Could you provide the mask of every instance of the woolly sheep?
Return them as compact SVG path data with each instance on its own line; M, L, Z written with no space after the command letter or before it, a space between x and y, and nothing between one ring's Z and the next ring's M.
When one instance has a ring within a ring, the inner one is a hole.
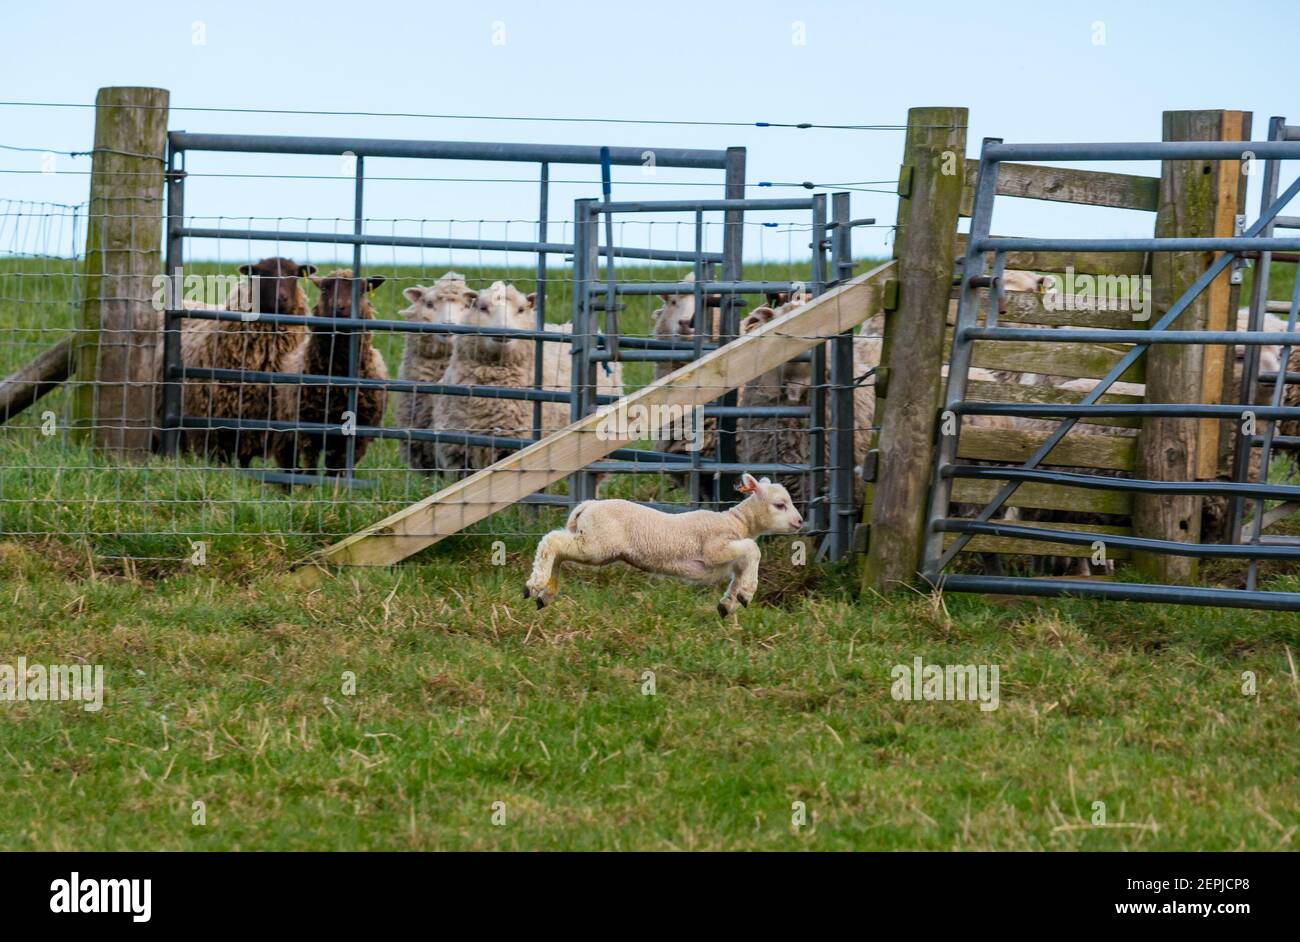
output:
M466 333L454 335L451 358L442 382L450 385L531 387L533 372L533 341L497 335ZM480 435L525 438L531 433L531 401L487 396L440 396L435 399L433 410L434 427ZM464 325L490 328L535 329L534 295L524 295L512 285L499 281L479 293L464 315ZM436 445L436 465L440 471L453 475L488 466L507 453L505 449L441 442Z
M572 389L572 345L566 342L544 342L542 387L543 391L570 393ZM623 397L623 375L621 362L604 362L597 365L596 374L596 391L598 396ZM542 410L542 432L544 436L565 427L571 423L571 408L568 401L544 403ZM571 324L547 324L545 328L549 333L570 334ZM534 374L530 368L527 385L531 387ZM532 409L530 402L528 411L530 430Z
M180 341L182 362L186 369L205 368L288 373L286 362L306 341L307 331L304 326L269 323L255 318L237 321L185 320ZM252 314L309 314L307 298L301 287L300 277L312 275L316 269L285 258L272 257L238 268L242 278L228 296L224 309ZM186 380L183 385L182 408L185 415L207 418L271 419L273 387L269 384L240 381ZM254 457L267 457L268 444L267 433L260 430L206 429L186 431L181 438L182 448L222 461L236 460L246 468ZM188 308L206 307L187 303Z
M449 270L430 287L417 285L404 289L403 296L411 305L399 313L406 320L417 323L444 324L461 324L468 309L477 299L477 292L469 289L463 275ZM444 333L413 333L407 335L398 379L419 382L438 383L442 381L452 355L453 335ZM431 394L396 393L395 423L398 428L432 430L435 396ZM400 450L404 463L417 470L432 471L436 469L436 447L432 442L401 440Z
M285 422L342 424L349 404L348 390L342 387L287 384L276 387L275 418ZM347 437L306 432L284 432L275 434L276 461L284 468L317 473L320 454L324 450L326 472L338 474L345 470ZM285 372L316 375L346 376L350 332L312 324L309 339L286 360ZM338 269L321 278L310 278L321 291L313 312L318 317L349 318L354 281L351 269ZM358 391L355 424L359 426L382 426L387 391L364 387ZM372 342L371 331L361 330L357 374L366 379L388 379L385 361ZM374 313L367 295L385 281L384 276L371 276L364 281L359 296L358 319L373 319ZM353 460L359 465L371 440L357 436Z
M805 417L742 417L737 422L737 457L744 463L807 463L809 452L809 422ZM882 340L877 336L859 336L854 339L854 378L862 380L854 389L854 464L861 466L870 450L876 398L873 376L867 375L879 365ZM751 381L742 388L738 402L744 406L807 406L812 385L811 362L804 360L784 363ZM777 308L762 306L751 311L740 324L741 336L750 334L772 320L809 301L812 296L803 292ZM777 479L800 502L806 501L804 474L778 475ZM855 478L855 502L861 502L866 488L858 474Z
M652 313L654 337L659 340L670 340L685 344L694 341L696 305L694 293L660 295L662 305ZM694 443L684 430L675 430L669 440L658 444L660 450L674 454L686 454L691 450L688 446ZM652 380L658 380L678 369L694 357L686 352L681 360L654 361ZM714 451L716 440L716 420L711 417L704 420L699 449L706 455ZM716 341L720 336L720 310L710 307L713 312L710 334L704 338L706 343ZM682 285L693 285L695 274L689 273L680 280Z
M785 488L765 478L758 480L746 473L737 489L748 497L724 512L702 510L673 514L625 500L591 500L580 503L569 516L564 528L549 532L538 544L532 572L524 588L524 598L533 597L541 609L558 593L558 567L566 561L601 566L620 560L646 572L674 577L698 584L713 584L729 578L728 586L717 606L723 618L751 602L757 590L761 554L756 539L761 535L796 533L804 522Z

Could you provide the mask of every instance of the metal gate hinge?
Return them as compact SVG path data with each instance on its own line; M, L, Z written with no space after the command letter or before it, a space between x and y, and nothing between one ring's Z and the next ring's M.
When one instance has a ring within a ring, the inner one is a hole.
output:
M1248 265L1248 261L1238 254L1231 263L1230 276L1230 283L1236 285L1242 284L1244 280L1244 270ZM1247 219L1244 214L1236 214L1234 220L1234 229L1233 233L1235 237L1240 237L1245 232Z

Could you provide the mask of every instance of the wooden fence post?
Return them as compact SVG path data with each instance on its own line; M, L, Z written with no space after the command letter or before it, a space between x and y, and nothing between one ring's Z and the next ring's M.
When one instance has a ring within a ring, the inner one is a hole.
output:
M76 352L78 384L73 394L73 426L77 438L115 453L143 459L151 453L162 315L152 303L155 277L161 274L162 208L169 93L162 89L133 87L100 88L96 101L96 120L84 272L84 298Z
M885 341L877 380L876 478L869 494L868 549L863 572L863 590L887 591L918 581L936 437L935 426L942 387L942 366L945 330L953 279L956 233L965 177L967 108L910 108L900 180L894 255L898 261L897 292L887 291Z
M1231 162L1231 172L1208 160L1163 161L1155 233L1156 237L1203 237L1232 234L1232 220L1237 210L1240 168L1238 162ZM1191 418L1144 418L1138 443L1137 476L1144 479L1186 481L1195 479L1202 467L1200 449L1205 447L1209 463L1217 460L1217 425ZM1146 351L1146 402L1194 403L1223 389L1222 371L1231 361L1221 350L1197 345L1155 344ZM1133 527L1135 536L1195 543L1200 541L1202 499L1198 496L1134 495ZM1214 110L1164 112L1162 139L1166 141L1248 139L1250 115L1240 112ZM1162 314L1212 264L1213 253L1161 253L1152 255L1152 310ZM1236 316L1227 310L1229 272L1225 272L1171 326L1182 330L1225 329ZM1134 552L1134 563L1146 581L1165 583L1190 583L1197 577L1196 561L1190 558ZM1200 441L1201 431L1211 424L1208 440Z

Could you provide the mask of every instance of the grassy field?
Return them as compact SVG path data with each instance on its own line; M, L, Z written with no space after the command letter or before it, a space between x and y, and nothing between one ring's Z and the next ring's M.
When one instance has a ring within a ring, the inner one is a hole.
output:
M0 545L0 588L10 613L2 647L36 662L105 664L106 705L96 714L69 703L6 703L0 711L0 847L38 849L571 848L1066 849L1291 848L1299 821L1300 685L1291 659L1300 639L1294 615L1080 602L1041 604L968 598L852 599L850 573L793 567L781 542L767 541L760 601L731 624L712 612L716 593L615 571L570 576L556 605L540 613L519 597L530 546L512 541L503 566L494 567L482 539L450 541L397 570L348 572L313 591L289 590L271 575L288 561L267 548L250 553L241 573L187 573L162 581L89 571L86 558L62 543ZM891 668L920 656L928 663L1000 666L1000 708L984 713L972 702L902 702L891 697ZM805 802L807 826L791 826L793 802ZM1255 696L1242 694L1246 670L1258 677ZM205 802L206 825L193 825L194 801ZM1105 802L1106 827L1094 826L1095 802ZM505 825L491 822L496 802L504 802ZM647 670L655 673L655 694L643 694ZM342 692L348 671L356 674L355 694Z
M99 663L107 673L104 709L87 713L76 703L0 702L0 849L616 848L629 849L1291 849L1300 823L1300 625L1294 615L1077 601L1041 602L954 596L857 597L852 568L793 565L790 541L766 540L759 600L736 621L720 621L713 609L718 593L617 570L569 574L557 604L540 613L520 597L535 533L557 522L557 511L508 511L390 571L349 571L310 590L287 586L281 575L307 551L431 490L435 482L400 471L392 442L372 448L362 469L378 486L352 495L308 488L289 493L191 463L112 469L62 436L42 437L36 417L0 433L0 664ZM0 271L1 371L39 352L72 324L71 278L17 279ZM998 666L1000 705L894 700L891 669L919 657L929 664ZM405 271L381 289L375 306L391 315L403 285L441 273ZM671 485L645 477L614 482L617 494L661 497ZM645 332L649 301L634 301L624 329ZM206 566L188 564L190 537L209 541ZM567 319L566 286L555 286L551 319ZM792 826L793 803L805 804L806 825ZM799 277L772 265L758 277ZM1295 588L1295 576L1270 572L1279 585ZM41 406L62 411L59 394Z

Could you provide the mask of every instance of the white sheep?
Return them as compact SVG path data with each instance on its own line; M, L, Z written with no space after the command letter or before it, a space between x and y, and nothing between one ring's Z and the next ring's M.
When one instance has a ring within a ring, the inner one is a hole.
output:
M662 305L652 313L654 339L674 341L682 345L694 342L696 305L694 293L659 295ZM716 442L716 419L709 417L704 420L698 448L691 448L695 444L692 430L675 425L670 439L657 445L661 450L673 454L687 454L694 449L708 455L714 450ZM652 379L658 381L693 359L693 352L684 352L680 360L654 360ZM704 338L706 343L718 341L720 334L720 311L715 308L711 320L711 333ZM694 285L694 273L689 273L679 282L684 285Z
M780 463L807 464L809 455L809 423L807 417L741 417L737 423L737 457L744 463ZM860 467L864 462L870 449L876 401L873 371L879 364L882 340L879 336L859 335L854 338L853 378L860 381L854 390L854 465ZM740 392L739 404L743 406L809 406L812 386L812 366L809 360L792 360L768 371L745 385ZM750 312L741 323L740 332L743 337L810 300L811 294L801 292L777 308L762 305ZM778 480L800 501L806 500L803 474L778 475ZM866 487L860 475L855 475L855 504L863 499Z
M558 567L566 561L598 566L621 561L643 571L673 577L697 584L713 584L729 578L727 589L718 604L719 614L725 617L741 606L748 606L756 593L761 555L756 539L761 535L797 533L804 522L785 488L765 478L758 480L746 472L737 489L749 496L724 512L701 510L672 514L626 500L591 500L582 502L570 513L565 527L546 534L537 546L532 572L524 588L524 598L532 597L541 609L558 594Z
M454 335L452 354L441 382L450 385L533 388L535 341L498 335L463 333ZM432 426L440 430L514 438L530 438L532 433L532 400L490 396L435 396ZM464 325L491 328L536 329L534 294L524 295L514 285L499 281L479 293L463 314ZM436 467L443 472L453 474L485 467L504 455L503 449L441 442L436 445ZM569 343L547 342L543 351L543 390L570 392ZM570 425L569 402L543 402L541 419L544 435ZM608 372L598 369L597 393L621 395L621 371ZM565 328L556 328L555 333L567 332Z
M570 393L572 372L572 345L567 342L548 342L543 346L543 378L541 387L544 391ZM605 361L597 365L596 392L598 396L624 396L622 363ZM543 436L563 428L571 423L571 411L570 402L544 402L542 413L542 432ZM566 335L571 333L571 324L546 324L546 331Z
M430 287L416 285L405 289L402 294L411 305L399 313L409 322L434 324L460 324L478 294L469 288L463 275L449 270ZM441 383L451 359L453 335L441 333L414 333L407 336L398 375L401 380L431 383ZM396 393L395 423L400 429L432 430L435 395L430 394ZM400 449L403 460L411 468L428 471L437 470L435 444L425 441L401 440Z
M1028 271L1012 269L1008 269L1003 271L1002 280L1003 291L1032 291L1038 293L1049 293L1057 290L1057 285L1055 277L1050 275L1041 275Z

